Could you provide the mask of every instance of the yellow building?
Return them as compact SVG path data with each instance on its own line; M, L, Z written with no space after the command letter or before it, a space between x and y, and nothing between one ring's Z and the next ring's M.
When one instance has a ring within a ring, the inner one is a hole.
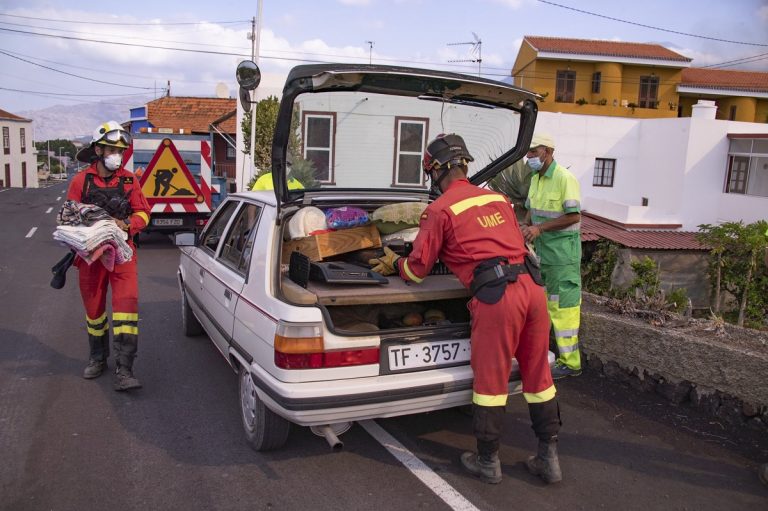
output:
M525 36L512 71L515 85L534 91L544 97L538 108L543 111L596 115L644 118L677 117L680 102L677 87L681 82L683 69L690 67L691 59L656 44Z
M704 68L691 68L683 70L681 83L678 87L678 92L680 96L681 116L687 117L691 116L692 105L696 104L699 99L714 100L717 107L716 119L763 123L768 123L768 73Z

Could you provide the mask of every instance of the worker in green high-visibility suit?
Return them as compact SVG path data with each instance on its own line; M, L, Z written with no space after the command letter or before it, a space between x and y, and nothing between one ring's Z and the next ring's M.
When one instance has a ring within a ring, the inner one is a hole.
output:
M527 165L534 171L526 204L528 211L522 229L526 242L532 242L539 257L547 295L547 305L559 354L557 362L551 371L554 379L581 374L581 362L578 338L580 319L581 290L580 189L579 182L573 174L553 160L554 142L551 136L541 133L534 135L527 156Z

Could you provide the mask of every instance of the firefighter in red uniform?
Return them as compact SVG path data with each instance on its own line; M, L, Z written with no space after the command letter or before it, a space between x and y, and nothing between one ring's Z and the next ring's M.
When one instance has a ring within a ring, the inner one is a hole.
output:
M109 323L107 319L106 306L107 289L111 285L112 295L112 312L113 346L116 357L114 388L119 391L140 388L141 384L133 374L133 362L137 351L138 331L138 305L137 260L132 238L148 224L150 209L138 181L132 173L122 168L122 154L131 145L131 136L116 121L110 121L98 127L93 134L91 144L78 152L77 160L91 164L86 170L75 175L70 184L67 196L68 200L101 206L114 218L115 223L128 233L128 243L134 251L131 260L123 264L116 264L113 271L108 271L99 260L90 265L78 257L73 264L79 269L79 285L86 312L86 323L90 348L89 362L83 373L84 379L98 378L106 368L109 351Z
M467 181L468 162L473 161L461 136L452 134L439 136L428 145L423 162L424 171L431 180L433 190L441 195L427 207L420 220L419 231L408 257L400 257L386 247L384 257L369 261L376 271L384 275L398 273L405 281L422 282L439 258L474 295L468 306L471 313L471 365L474 374L473 393L473 428L477 441L477 452L464 452L461 457L463 467L486 483L500 483L502 475L498 452L513 356L517 359L534 432L539 440L538 453L527 460L528 470L550 484L562 480L557 451L557 435L561 424L554 386L548 362L549 320L544 290L538 269L528 253L512 207L503 195L474 186Z

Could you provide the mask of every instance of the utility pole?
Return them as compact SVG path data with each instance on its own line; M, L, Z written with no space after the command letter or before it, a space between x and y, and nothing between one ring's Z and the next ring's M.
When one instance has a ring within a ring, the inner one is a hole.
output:
M256 97L256 88L251 93L251 100L252 104L251 115L250 154L250 169L248 181L245 178L245 172L243 172L243 181L241 191L245 190L246 185L255 174L256 115L257 106ZM259 61L260 41L262 13L262 0L258 0L257 5L257 17L252 17L252 29L249 35L252 45L251 60L258 65Z
M47 161L49 176L51 172L50 152L50 140L47 140Z
M368 40L370 41L365 41L369 46L369 66L372 62L372 50L374 43L374 41L372 41Z

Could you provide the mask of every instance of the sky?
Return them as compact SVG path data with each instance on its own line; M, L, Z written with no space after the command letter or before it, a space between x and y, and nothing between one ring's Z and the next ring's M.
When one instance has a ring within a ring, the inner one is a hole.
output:
M263 0L258 61L264 75L261 95L279 91L286 73L295 65L314 62L358 62L426 67L469 73L500 80L508 77L524 35L611 40L660 44L693 59L693 67L728 63L726 69L768 71L768 0L649 0L632 2L593 0L439 0ZM258 15L258 0L195 1L183 0L108 2L13 0L0 0L0 109L15 112L113 99L132 107L163 94L170 80L171 96L215 96L217 91L237 98L234 70L238 62L251 56L251 20Z

